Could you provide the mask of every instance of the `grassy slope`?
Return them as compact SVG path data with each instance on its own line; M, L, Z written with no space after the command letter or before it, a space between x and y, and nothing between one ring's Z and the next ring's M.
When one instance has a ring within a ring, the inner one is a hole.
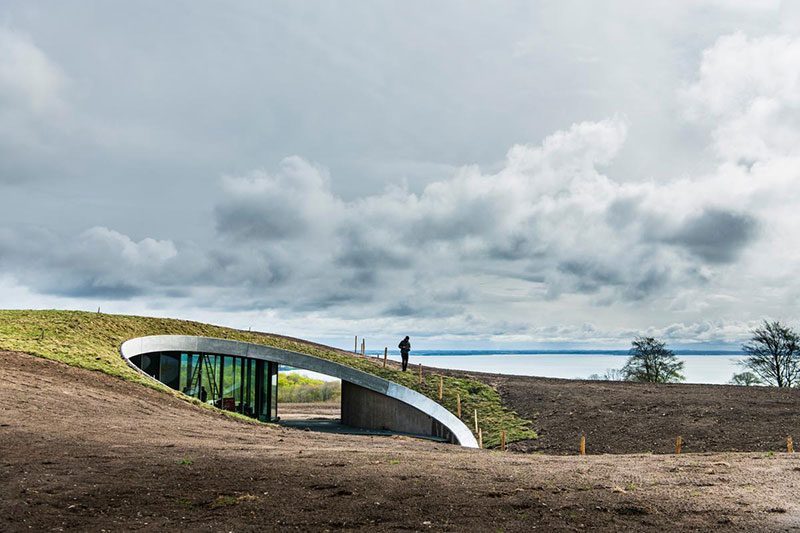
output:
M0 310L0 348L8 350L28 353L90 370L98 370L129 381L140 383L183 398L182 394L145 378L128 366L119 355L119 346L128 339L147 335L168 334L194 335L246 341L313 355L368 372L416 390L438 401L439 376L423 371L423 382L419 385L417 373L405 373L383 367L372 360L355 357L309 344L263 333L248 332L190 321L69 311L42 311ZM477 409L485 448L499 445L501 429L505 431L507 441L536 437L529 428L530 422L503 407L498 394L489 386L474 380L445 377L443 405L452 412L456 413L456 395L460 394L462 405L462 417L467 426L474 429L473 409Z

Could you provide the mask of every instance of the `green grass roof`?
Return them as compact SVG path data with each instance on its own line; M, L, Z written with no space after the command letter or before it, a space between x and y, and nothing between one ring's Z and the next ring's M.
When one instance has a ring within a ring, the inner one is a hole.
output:
M260 344L312 355L365 371L418 391L438 402L439 375L423 369L423 382L419 385L417 372L405 373L383 366L371 358L363 358L303 342L265 333L249 332L191 321L73 311L0 310L0 348L10 351L23 352L86 369L100 371L125 380L142 384L187 400L193 401L181 393L146 378L128 366L119 353L119 346L128 339L150 335L189 335L221 338ZM499 445L501 431L505 431L507 441L536 438L536 434L529 428L530 422L502 406L499 395L488 385L475 380L444 376L444 398L439 402L455 414L457 394L461 396L462 420L474 431L473 410L477 409L485 448Z

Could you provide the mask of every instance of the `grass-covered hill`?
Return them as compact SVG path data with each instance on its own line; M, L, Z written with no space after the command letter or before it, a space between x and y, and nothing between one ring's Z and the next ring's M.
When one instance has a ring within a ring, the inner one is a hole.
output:
M423 382L419 385L417 373L405 373L377 364L375 359L366 359L314 344L271 334L244 331L196 322L180 320L71 311L0 310L0 349L27 353L86 369L99 371L171 394L191 400L180 393L146 378L128 366L119 355L119 346L126 340L140 336L173 334L211 337L250 342L303 353L326 359L371 373L418 391L438 402L439 376L429 371L423 373ZM535 438L535 433L529 429L530 422L503 407L496 391L486 384L474 380L444 376L444 392L442 404L455 414L457 393L461 396L462 418L468 427L473 428L473 410L477 409L485 447L490 447L499 445L501 431L505 431L507 441Z

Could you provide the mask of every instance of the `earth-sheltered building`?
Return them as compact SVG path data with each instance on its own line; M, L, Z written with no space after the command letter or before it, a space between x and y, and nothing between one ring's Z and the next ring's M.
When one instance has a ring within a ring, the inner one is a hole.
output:
M440 438L467 447L478 447L475 437L463 422L441 405L416 391L368 373L318 357L253 343L205 337L174 335L158 335L130 339L119 348L123 358L139 371L174 389L226 410L233 411L264 421L277 421L277 377L279 364L309 370L342 379L341 422L352 427L386 430Z

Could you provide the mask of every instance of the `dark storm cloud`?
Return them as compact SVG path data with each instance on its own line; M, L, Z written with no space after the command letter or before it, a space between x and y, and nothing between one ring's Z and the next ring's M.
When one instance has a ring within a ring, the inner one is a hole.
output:
M591 260L571 260L560 263L558 266L558 270L575 278L575 286L578 291L584 293L593 293L604 287L621 285L625 281L621 271Z
M376 235L369 221L357 221L352 221L343 229L336 234L338 249L335 253L335 261L337 265L359 269L405 269L411 267L413 262L408 249L404 244L398 241L392 241L390 235Z
M361 269L369 269L392 268L399 269L411 267L411 262L407 254L400 252L378 247L356 246L344 248L336 257L335 261L337 265Z
M532 238L528 235L520 233L516 233L509 236L502 242L491 244L488 250L488 257L493 259L506 260L512 261L527 258L534 257L537 255L541 256L544 252L538 251L534 249L535 244Z
M665 265L655 265L649 267L629 284L625 287L624 292L625 296L630 300L641 300L652 295L665 287L669 283L671 276L671 269Z
M412 317L432 319L436 318L441 319L460 315L464 313L464 308L460 306L446 305L426 298L416 301L399 302L383 309L381 313L381 317L400 318L405 318Z
M397 316L413 316L419 313L419 309L418 306L414 306L407 302L401 302L385 308L381 314L384 316L394 317Z
M750 215L733 212L715 208L707 208L698 216L689 219L673 234L665 239L666 242L683 247L693 254L711 263L729 263L735 261L741 251L756 238L758 224L756 219Z
M303 234L306 229L306 224L301 215L290 206L279 203L266 206L256 201L239 201L224 204L216 207L214 211L217 231L244 240L273 240L290 239Z
M636 221L640 217L639 206L641 202L641 198L621 198L611 202L606 211L606 219L611 226L616 229L623 229Z
M52 295L94 299L113 300L126 300L136 296L142 295L146 292L143 288L120 282L113 284L108 284L102 280L88 279L68 279L62 284L57 281L41 288L43 293Z

